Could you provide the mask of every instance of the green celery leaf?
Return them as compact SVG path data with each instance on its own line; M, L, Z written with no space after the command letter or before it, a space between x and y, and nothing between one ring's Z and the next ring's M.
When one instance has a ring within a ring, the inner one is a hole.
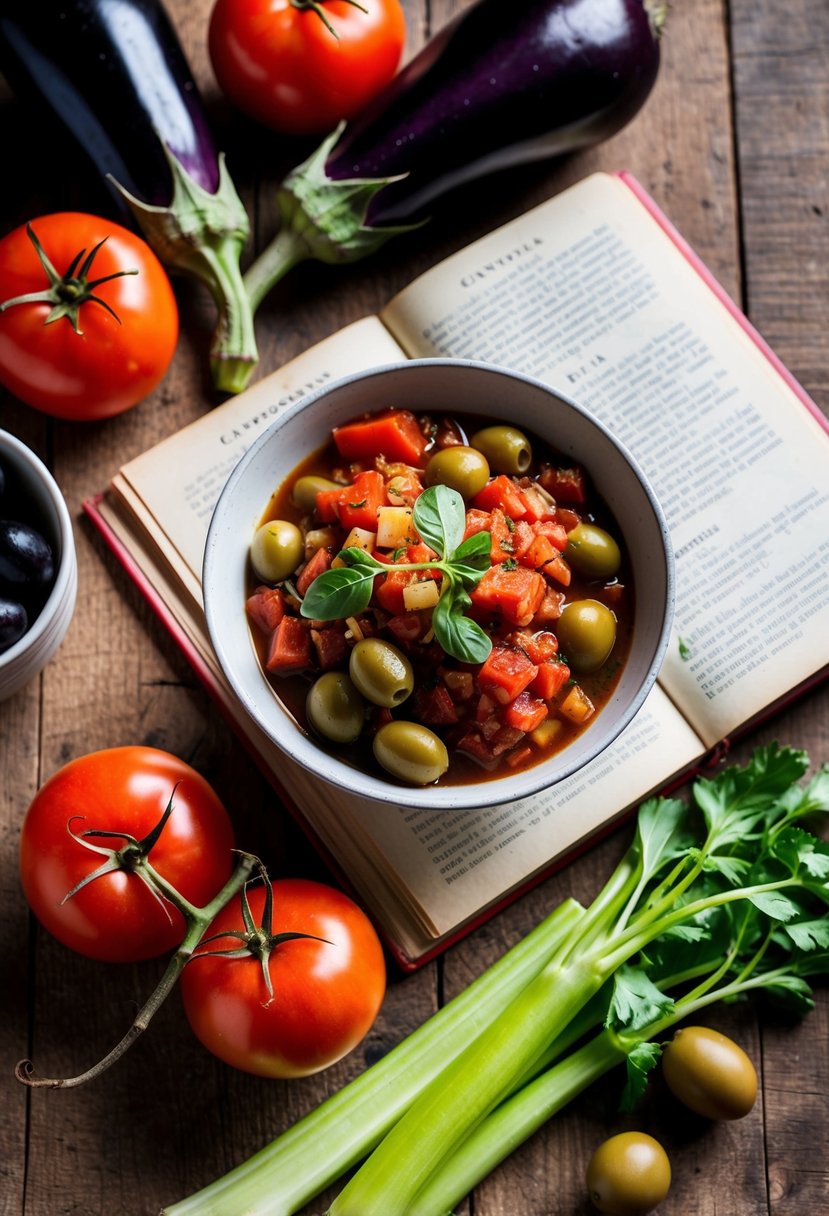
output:
M681 800L667 798L651 798L642 804L638 813L636 831L636 845L640 854L644 881L648 881L663 864L687 852L688 842L685 836L687 809Z
M626 1064L627 1079L620 1103L620 1110L628 1112L632 1111L645 1093L648 1075L658 1062L662 1051L661 1045L650 1042L638 1042L627 1055Z
M371 596L374 576L378 571L367 565L359 563L354 566L346 566L328 570L313 580L308 589L301 605L301 615L312 620L336 620L357 614L367 609Z
M758 892L746 895L750 902L767 916L773 920L785 922L791 920L800 913L801 909L795 902L779 891L771 892Z
M798 948L805 951L810 951L820 948L829 949L829 917L825 917L815 920L785 923L784 929Z
M770 980L764 987L764 991L774 1003L801 1016L810 1012L814 1007L814 999L811 987L805 980L795 975L783 975Z
M726 878L730 885L736 887L741 886L751 865L748 859L714 853L705 857L704 868L707 872L716 872L721 874Z
M458 492L444 485L437 485L428 488L416 498L413 513L413 522L421 539L442 557L450 558L462 543L466 516L464 500Z
M671 1013L674 1008L674 1001L658 989L643 969L624 963L615 973L613 994L605 1025L617 1031L631 1031L640 1030L652 1022Z
M490 639L480 626L462 613L463 600L469 600L461 588L450 586L443 591L432 615L432 625L437 641L445 652L460 661L476 664L483 663L491 652L492 644Z
M825 885L829 877L829 848L810 833L801 828L789 826L782 831L770 842L770 852L793 874L805 873L809 887Z
M804 752L788 748L781 748L776 743L764 748L757 748L745 767L730 766L711 779L700 778L694 783L693 796L704 817L709 834L709 843L721 849L724 844L745 845L752 831L759 826L766 828L780 817L779 800L802 778L808 767L808 758Z

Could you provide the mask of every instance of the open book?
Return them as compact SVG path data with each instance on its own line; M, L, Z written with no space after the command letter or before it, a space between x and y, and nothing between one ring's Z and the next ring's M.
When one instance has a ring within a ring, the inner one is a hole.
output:
M380 315L356 322L119 469L106 492L84 506L327 859L365 905L403 967L423 961L566 859L651 792L686 774L720 742L824 674L829 664L829 436L826 421L639 186L629 175L596 174L442 262L401 292ZM487 810L440 813L367 806L293 765L246 717L223 678L205 632L200 582L203 547L213 504L237 460L279 410L330 379L368 366L432 355L487 360L529 373L586 405L627 445L650 478L668 519L678 564L675 634L657 686L623 736L583 771L538 796Z

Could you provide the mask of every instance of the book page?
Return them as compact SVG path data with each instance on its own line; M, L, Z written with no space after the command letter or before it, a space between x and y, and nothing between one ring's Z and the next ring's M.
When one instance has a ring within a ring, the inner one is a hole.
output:
M114 493L130 497L132 510L163 525L155 539L166 546L165 558L184 564L199 585L206 536L213 508L232 470L248 448L283 409L332 380L376 364L399 360L405 356L386 328L373 316L356 322L312 347L238 396L226 402L123 466L113 484Z
M660 681L709 747L829 663L829 436L630 188L619 178L598 173L450 258L402 292L381 315L412 357L439 355L485 360L528 373L591 409L630 450L653 485L669 522L678 567L675 634Z

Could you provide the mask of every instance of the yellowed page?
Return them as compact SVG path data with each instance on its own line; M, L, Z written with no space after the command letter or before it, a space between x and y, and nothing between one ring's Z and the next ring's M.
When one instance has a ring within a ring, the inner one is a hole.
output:
M676 553L678 590L675 634L662 675L663 685L709 747L829 663L829 436L625 184L618 178L598 173L440 264L399 295L381 315L412 357L439 354L511 365L587 405L630 449L651 480L667 516Z

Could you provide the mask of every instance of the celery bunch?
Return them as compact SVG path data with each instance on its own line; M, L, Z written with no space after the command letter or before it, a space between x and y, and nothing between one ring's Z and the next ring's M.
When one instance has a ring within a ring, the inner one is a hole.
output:
M829 971L829 848L804 825L829 809L829 765L804 783L809 761L803 752L773 745L756 751L746 767L729 766L713 778L695 781L689 806L677 799L653 798L640 807L634 841L600 894L586 910L569 901L455 1000L379 1062L245 1164L197 1194L167 1209L168 1216L226 1216L243 1211L254 1216L290 1216L359 1160L367 1158L331 1205L328 1216L443 1216L509 1153L580 1091L617 1064L627 1064L625 1103L634 1104L661 1052L657 1039L673 1024L713 1002L763 989L805 1013L813 1003L807 978Z

